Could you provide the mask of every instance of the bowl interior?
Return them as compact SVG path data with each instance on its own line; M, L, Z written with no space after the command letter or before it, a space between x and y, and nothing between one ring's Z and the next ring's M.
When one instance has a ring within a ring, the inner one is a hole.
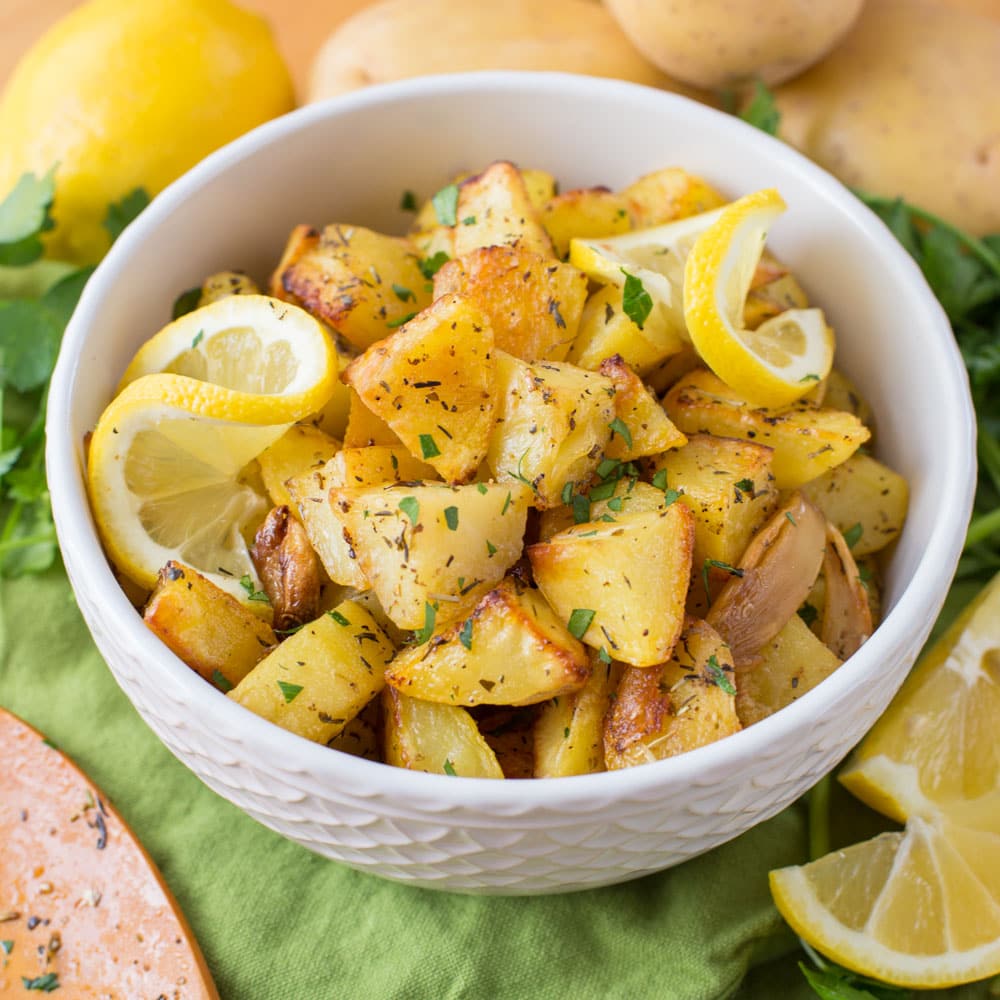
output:
M964 372L943 315L915 267L881 224L836 181L780 143L731 118L673 95L620 83L552 74L475 74L390 85L307 108L264 127L216 154L158 198L118 243L92 281L67 336L50 413L51 461L74 465L53 488L56 506L84 505L79 469L84 433L93 426L135 349L168 320L174 297L216 269L237 268L266 280L293 224L341 221L401 233L412 218L398 207L404 189L428 197L455 172L502 158L553 172L563 189L601 184L616 188L665 165L683 166L735 197L762 187L778 187L789 208L772 232L771 246L794 270L838 333L838 365L848 372L876 410L877 453L907 478L911 488L910 516L886 577L886 610L897 604L910 582L919 590L910 609L923 617L915 627L929 628L947 588L969 507L972 484L972 418ZM96 553L96 537L84 513L79 523L90 549ZM943 505L947 483L954 491Z

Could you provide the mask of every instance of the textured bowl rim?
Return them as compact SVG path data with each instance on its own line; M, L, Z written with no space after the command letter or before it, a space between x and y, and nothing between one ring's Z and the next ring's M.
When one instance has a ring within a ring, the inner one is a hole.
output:
M117 630L124 644L139 651L154 684L167 684L191 704L203 698L226 727L238 728L259 753L282 760L288 769L340 785L375 788L383 795L442 808L585 807L588 802L645 797L661 787L697 784L700 776L732 769L797 730L808 731L809 720L852 691L860 691L914 621L929 628L941 607L963 544L975 486L975 422L967 375L945 314L915 263L879 219L834 178L792 148L733 117L674 94L627 82L559 73L493 71L424 77L376 86L306 106L267 123L215 152L162 192L118 240L90 280L66 332L53 377L47 412L47 469L58 536L70 562L87 568L87 588L100 596L110 626ZM294 735L244 709L205 682L150 633L121 590L104 555L89 510L77 443L71 436L71 390L77 378L81 354L97 324L101 305L134 247L146 241L187 197L240 161L294 133L316 127L340 114L405 99L458 93L531 95L540 92L586 100L589 95L620 95L622 101L672 108L677 117L725 119L714 124L740 134L740 141L764 159L778 160L848 219L880 251L881 265L909 289L940 334L933 363L954 404L938 416L942 482L949 484L951 502L933 528L916 569L896 603L869 641L825 682L773 716L724 739L673 758L626 770L538 781L451 780L450 776L400 769L338 752Z

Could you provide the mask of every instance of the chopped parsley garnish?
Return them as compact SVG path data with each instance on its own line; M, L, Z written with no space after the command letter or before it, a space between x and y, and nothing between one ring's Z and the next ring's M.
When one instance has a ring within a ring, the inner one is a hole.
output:
M591 503L599 502L608 499L614 495L617 485L617 481L613 480L609 480L594 487L590 490L588 496Z
M820 375L813 373L809 373L801 378L799 381L802 383L813 381L820 382Z
M509 508L512 502L512 495L510 491L508 491L503 507L501 511L501 516L504 516Z
M483 483L477 483L477 489L479 493L484 495L487 494L488 490L487 486Z
M568 727L564 727L564 738L568 739L570 735L570 728Z
M239 581L241 587L245 590L250 601L265 603L270 603L268 596L265 592L256 590L253 582L249 574L244 574Z
M191 347L193 349L197 347L201 343L204 338L204 330L199 330L198 332L192 340Z
M652 486L665 492L667 489L667 479L668 475L666 469L661 469L656 472L652 478Z
M345 627L350 626L350 621L340 612L336 610L332 610L326 613L339 625Z
M572 498L572 505L574 520L575 524L587 523L590 519L591 501L586 495L578 494Z
M471 215L467 216L461 220L463 225L468 226L476 224L476 215Z
M603 646L601 646L598 652L598 656L601 661L606 664L610 666L612 659L606 648Z
M623 290L623 311L641 330L653 307L653 302L651 297L644 287L641 279L620 268L626 279Z
M415 299L415 293L410 289L395 283L392 283L392 290L400 301L407 302Z
M459 639L461 643L467 650L471 650L472 642L473 619L470 616L464 623L459 633Z
M785 511L785 516L788 521L795 527L797 527L797 523L794 517L790 511Z
M444 773L448 775L453 777L457 776L455 769L450 759L446 758L443 765L443 769Z
M844 539L849 548L853 548L861 538L863 533L863 527L859 521L842 534Z
M498 551L496 546L490 541L486 539L486 543L488 554L491 557Z
M457 221L457 209L459 194L458 186L454 183L448 185L437 192L432 198L432 202L438 221L445 226L454 226Z
M716 655L713 654L709 656L706 666L706 673L709 679L726 693L733 696L737 693L735 688L723 669L719 664Z
M608 425L612 433L611 435L612 441L616 433L621 437L630 450L633 446L633 441L631 431L621 418L617 417Z
M432 435L428 434L419 434L419 440L423 459L428 459L440 456L441 453Z
M711 559L705 559L702 569L702 575L706 598L711 604L711 598L709 578L709 571L711 567L717 568L725 571L736 577L743 577L744 571L719 560Z
M450 259L448 254L443 250L437 252L430 257L419 260L419 267L423 277L429 280L432 279L439 269Z
M418 209L418 202L415 193L411 190L406 189L402 194L400 202L400 210L408 212L416 212Z
M753 493L753 484L752 480L748 478L744 478L735 483L735 488L742 492L749 493Z
M14 940L0 940L0 949L2 949L4 953L8 955L11 954L14 944Z
M569 505L572 501L574 484L571 482L566 482L562 488L561 493L561 500L564 505Z
M398 507L410 520L414 527L417 525L419 517L419 502L414 496L407 496L400 500Z
M29 979L28 977L21 976L23 987L27 990L49 993L53 992L59 988L58 974L54 972L50 972L41 976Z
M577 640L581 639L590 627L596 613L593 609L574 609L571 614L567 625L567 629Z
M224 693L229 692L233 687L232 683L217 669L214 668L211 679L214 686Z
M603 459L599 464L596 470L599 478L603 480L607 479L616 473L620 474L620 469L622 464L620 460L612 459Z
M608 509L615 512L621 512L624 499L623 497L618 496L616 497L612 497L608 502Z
M754 92L752 99L740 116L746 122L773 136L777 136L781 117L773 94L759 78L755 83Z
M420 645L425 643L431 638L435 626L437 606L425 601L424 618L424 624L422 628L414 633L414 637L416 644Z
M445 508L444 513L446 524L449 530L456 531L459 523L459 509L455 506L450 506Z
M675 489L667 489L664 493L664 506L668 507L672 504L682 495L681 492Z
M300 693L303 689L303 686L279 680L278 679L277 684L284 698L286 704L291 703Z
M395 329L404 325L414 318L418 314L415 312L411 312L395 319L387 321L386 326L391 329Z

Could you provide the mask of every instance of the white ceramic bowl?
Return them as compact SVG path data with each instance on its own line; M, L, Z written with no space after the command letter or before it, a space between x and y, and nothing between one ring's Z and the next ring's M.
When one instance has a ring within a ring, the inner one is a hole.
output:
M740 121L673 95L622 83L567 75L490 73L428 78L375 88L308 107L264 126L216 153L160 195L120 239L90 282L65 337L52 386L48 416L48 471L55 518L66 566L84 616L119 684L163 742L213 789L280 834L349 865L416 885L476 892L538 893L618 882L679 863L730 839L787 806L837 763L883 711L913 662L944 599L964 537L974 486L974 423L966 376L944 315L912 261L878 220L840 184L794 151ZM773 232L772 247L790 264L837 330L840 360L877 412L878 452L910 481L910 514L886 579L886 617L870 641L830 679L778 714L734 736L682 756L625 771L545 781L495 782L405 771L357 759L308 742L254 716L202 681L149 633L112 578L90 517L81 470L83 437L108 401L131 354L167 319L174 296L216 269L237 267L264 277L276 260L294 223L344 221L400 232L410 219L397 209L405 188L428 196L453 172L501 158L550 170L566 188L604 183L618 187L658 167L679 164L737 196L765 186L778 186L790 208Z

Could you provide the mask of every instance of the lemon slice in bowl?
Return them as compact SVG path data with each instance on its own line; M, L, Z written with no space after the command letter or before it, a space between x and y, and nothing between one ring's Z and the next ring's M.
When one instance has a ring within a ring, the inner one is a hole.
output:
M659 226L633 231L613 237L594 239L573 238L570 244L570 262L595 281L624 287L628 276L638 279L653 303L649 321L667 335L681 342L687 341L683 301L684 269L687 256L699 237L719 219L723 209L714 210L674 221Z
M719 211L716 219L698 238L686 257L683 285L684 314L690 340L706 364L735 391L759 406L784 407L805 395L831 371L835 340L820 309L789 309L751 331L743 326L744 306L770 225L785 209L785 203L776 190L766 189L737 200Z
M1000 789L1000 748L996 736L1000 723L1000 576L997 575L918 663L882 717L862 741L838 780L867 805L900 822L912 813L936 806L950 808L951 803Z
M281 421L282 399L244 394L183 376L165 374L142 377L129 385L104 411L92 436L88 454L88 484L94 516L107 553L120 571L143 587L153 588L160 568L171 558L191 566L243 602L248 599L247 581L255 593L261 586L247 548L251 532L266 514L269 503L246 470L249 463L287 431L292 422Z
M275 421L300 419L323 408L336 387L338 362L333 340L321 324L299 307L265 295L233 295L193 311L172 322L147 341L130 362L118 390L144 376L159 373L183 375L241 393L271 397Z
M888 983L915 988L942 988L1000 973L1000 794L994 793L925 818L913 817L904 832L888 833L827 855L811 863L770 872L771 889L776 905L792 928L819 951L847 968Z

